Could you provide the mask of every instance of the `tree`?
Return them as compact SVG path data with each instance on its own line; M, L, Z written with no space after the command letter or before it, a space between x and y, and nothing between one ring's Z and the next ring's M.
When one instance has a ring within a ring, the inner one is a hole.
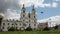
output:
M30 26L25 29L27 31L31 31L32 29L30 25L28 25Z
M7 30L9 31L13 31L17 30L13 27L12 27Z
M57 24L54 28L54 29L58 29L58 25Z
M42 30L46 31L51 30L47 27L46 27Z

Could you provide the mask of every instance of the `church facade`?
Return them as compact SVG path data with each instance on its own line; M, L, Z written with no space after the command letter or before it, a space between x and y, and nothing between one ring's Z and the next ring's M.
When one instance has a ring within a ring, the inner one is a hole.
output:
M11 27L14 27L19 30L21 29L22 30L26 29L27 27L31 26L32 29L37 29L37 21L36 14L36 10L35 10L33 5L32 10L31 12L27 14L26 11L26 9L23 3L23 6L21 10L20 17L21 15L20 20L15 20L17 21L11 20L3 20L1 26L2 31L9 31L7 30Z

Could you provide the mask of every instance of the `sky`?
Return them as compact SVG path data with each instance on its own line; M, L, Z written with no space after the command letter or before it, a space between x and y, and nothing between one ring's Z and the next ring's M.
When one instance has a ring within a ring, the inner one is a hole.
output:
M5 19L19 19L20 18L20 14L23 3L25 6L27 14L29 12L31 12L33 4L36 11L36 17L38 21L43 21L47 20L51 18L52 21L55 21L53 20L58 21L60 20L60 0L0 0L0 13L3 13L5 15L4 18ZM44 13L41 13L42 12Z

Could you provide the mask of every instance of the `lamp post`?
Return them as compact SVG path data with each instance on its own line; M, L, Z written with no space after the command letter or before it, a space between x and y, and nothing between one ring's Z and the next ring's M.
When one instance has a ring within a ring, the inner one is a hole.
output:
M0 32L1 30L1 26L2 20L4 16L1 12L0 15Z
M49 19L50 26L51 28L51 19Z

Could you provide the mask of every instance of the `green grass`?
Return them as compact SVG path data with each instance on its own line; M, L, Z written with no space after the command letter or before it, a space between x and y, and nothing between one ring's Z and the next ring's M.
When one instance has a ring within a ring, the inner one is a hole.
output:
M1 34L60 34L60 31L8 31L6 32L1 32Z

